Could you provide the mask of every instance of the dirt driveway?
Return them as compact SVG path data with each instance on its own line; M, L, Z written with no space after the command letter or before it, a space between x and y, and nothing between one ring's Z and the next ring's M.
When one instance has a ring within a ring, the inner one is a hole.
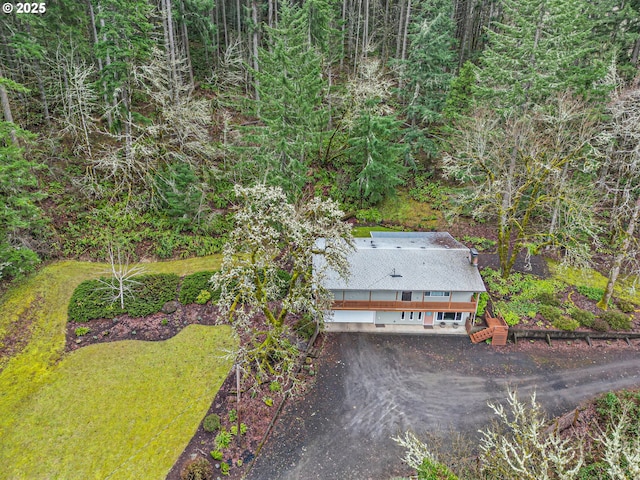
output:
M640 346L613 349L603 346L577 351L561 351L542 345L532 351L497 351L488 345L472 345L467 337L455 337L349 334L333 334L328 340L321 358L317 384L303 399L286 407L247 480L383 480L408 473L399 459L403 452L390 438L408 429L418 432L441 432L444 440L452 429L472 435L490 419L487 401L504 399L507 386L517 387L520 396L528 396L535 390L539 400L550 415L557 415L573 408L583 400L601 392L640 385Z

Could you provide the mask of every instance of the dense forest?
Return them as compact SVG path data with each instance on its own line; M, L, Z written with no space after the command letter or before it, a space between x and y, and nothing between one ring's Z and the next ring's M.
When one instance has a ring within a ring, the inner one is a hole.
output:
M314 195L330 197L363 223L380 221L379 204L402 189L425 203L446 196L446 217L453 222L459 214L493 228L503 275L508 277L518 252L537 253L544 249L580 266L597 260L609 276L608 297L619 274L637 272L640 201L640 90L636 82L640 48L640 2L615 0L310 0L288 3L271 0L49 0L44 13L3 14L0 24L0 97L4 119L0 124L0 279L9 280L34 270L40 261L63 257L105 259L113 245L138 257L170 258L220 252L230 228L234 185L268 184L282 187L291 201L303 202Z

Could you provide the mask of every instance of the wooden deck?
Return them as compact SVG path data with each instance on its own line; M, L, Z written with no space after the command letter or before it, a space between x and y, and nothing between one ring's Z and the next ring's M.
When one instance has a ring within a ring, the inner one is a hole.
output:
M356 300L337 300L333 302L332 310L363 310L386 311L403 311L424 312L428 311L435 312L468 312L475 313L476 309L476 302L425 302L403 301L378 301Z
M487 311L485 314L485 319L487 323L487 328L484 329L470 335L472 343L478 343L491 338L492 340L492 345L497 346L506 345L509 328L502 318L498 317L492 317Z

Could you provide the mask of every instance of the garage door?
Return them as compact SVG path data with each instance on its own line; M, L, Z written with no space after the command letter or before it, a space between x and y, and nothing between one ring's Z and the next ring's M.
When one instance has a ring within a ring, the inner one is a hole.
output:
M339 310L333 312L333 316L327 316L326 321L330 322L343 323L373 323L375 316L375 312L371 311L349 311Z

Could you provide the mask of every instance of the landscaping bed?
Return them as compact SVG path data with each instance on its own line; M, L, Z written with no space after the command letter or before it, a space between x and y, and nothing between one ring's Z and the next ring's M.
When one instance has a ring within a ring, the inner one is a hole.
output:
M629 290L617 289L607 311L600 309L597 304L602 296L606 279L595 270L581 271L569 268L564 269L551 262L551 269L544 257L519 255L512 274L506 281L498 274L498 259L496 254L481 254L480 259L481 272L491 298L489 308L493 315L500 315L510 326L510 332L520 330L523 334L517 346L510 344L503 348L531 349L537 341L547 342L546 333L550 336L554 348L591 348L586 337L590 336L591 346L601 345L625 347L636 347L640 342L636 339L640 332L640 308L637 297Z
M255 456L262 440L284 397L286 386L280 385L275 378L266 378L260 385L248 390L241 386L239 406L237 394L235 368L231 370L212 403L205 417L214 414L220 418L220 429L208 432L201 422L193 437L168 475L168 480L180 480L182 471L187 463L205 460L217 476L222 475L231 479L241 479ZM218 307L209 303L203 305L195 304L185 305L179 304L173 313L160 312L141 318L134 318L128 315L122 315L109 319L96 319L85 322L68 322L66 329L66 351L70 352L92 344L128 340L159 341L172 338L189 324L211 325L220 324ZM307 384L314 374L311 364L304 367L299 375L300 385ZM216 444L216 439L222 430L230 441L227 446L221 449ZM89 328L89 332L81 336L77 335L77 328ZM210 452L221 451L223 459L214 459ZM297 343L301 349L305 346L303 339L298 339ZM291 315L287 322L295 322L299 318ZM256 317L256 328L260 328Z

